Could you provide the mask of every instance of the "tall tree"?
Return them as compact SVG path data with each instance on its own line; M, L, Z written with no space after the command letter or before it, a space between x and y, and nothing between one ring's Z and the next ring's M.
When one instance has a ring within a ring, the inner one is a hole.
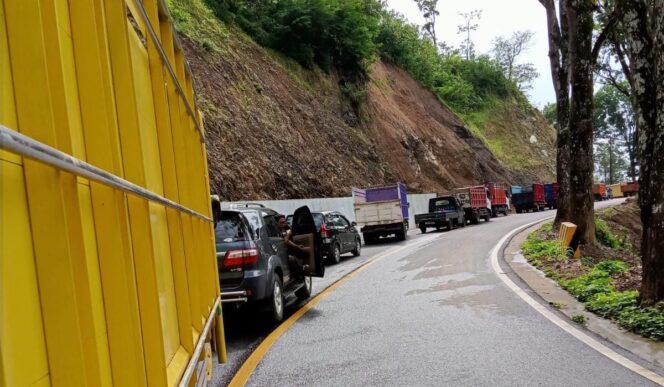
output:
M570 211L569 193L570 187L569 159L570 155L570 134L568 125L569 119L569 31L567 17L567 4L565 0L559 0L559 5L557 11L555 0L539 0L546 10L548 34L549 56L552 80L556 97L555 110L556 115L555 124L557 134L556 141L557 155L556 170L559 192L555 222L557 224L568 219Z
M594 124L595 138L608 141L610 140L615 143L618 150L624 150L629 161L629 170L628 175L632 181L636 181L638 176L637 172L638 168L637 153L638 146L636 124L631 100L629 94L626 95L618 88L621 87L629 90L629 85L625 80L617 84L618 86L611 84L604 85L595 95L594 100Z
M539 75L532 63L517 63L517 58L531 47L531 42L534 32L525 30L527 31L517 31L513 33L511 37L507 38L503 36L494 39L492 51L494 58L500 66L504 74L509 80L513 82L523 91L530 88L532 81L539 76Z
M594 155L595 159L596 170L599 178L597 179L607 184L615 184L624 180L624 178L628 169L628 165L624 157L624 153L616 143L614 139L609 139L607 140L596 144Z
M625 12L620 13L628 64L625 68L632 92L639 136L639 150L641 163L639 201L643 229L641 250L643 275L640 299L642 305L650 305L664 299L664 1L640 0L624 0Z
M577 238L581 244L595 244L594 204L592 194L593 171L593 73L598 55L602 46L614 29L617 12L614 8L611 13L598 13L603 20L602 29L593 44L593 36L596 12L603 10L598 0L558 0L556 5L556 0L539 0L546 10L549 35L549 53L553 82L557 98L558 144L557 169L560 186L559 209L556 221L568 220L578 225Z
M475 21L480 19L481 17L482 10L471 10L473 11L462 13L460 11L459 15L465 19L464 23L458 26L458 34L465 34L466 36L461 45L461 50L465 55L466 60L474 59L475 55L474 43L471 38L471 31L477 31L478 25Z
M417 4L419 9L426 21L423 27L433 41L434 46L438 47L438 42L437 40L435 27L436 23L436 19L439 14L437 7L438 0L415 0L416 4Z

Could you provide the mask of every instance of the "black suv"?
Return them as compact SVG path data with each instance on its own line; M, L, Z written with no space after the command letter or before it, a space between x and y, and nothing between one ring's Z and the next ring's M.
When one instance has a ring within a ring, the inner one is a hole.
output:
M312 212L316 228L319 232L322 242L322 254L330 261L334 263L339 263L341 254L350 253L357 257L361 254L361 241L360 236L355 227L355 222L351 222L339 212L332 211Z
M321 241L308 207L299 208L294 215L292 228L294 241L309 248L309 255L298 256L300 264L295 264L294 256L286 247L283 237L278 229L277 222L278 213L268 208L258 205L244 205L222 210L219 206L215 211L215 234L218 266L221 289L222 302L246 302L259 305L269 311L275 321L282 321L285 306L299 299L306 299L310 297L312 289L312 276L322 277L324 273L321 251Z

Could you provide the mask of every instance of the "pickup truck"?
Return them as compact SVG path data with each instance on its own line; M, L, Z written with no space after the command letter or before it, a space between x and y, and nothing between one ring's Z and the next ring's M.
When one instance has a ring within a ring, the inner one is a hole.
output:
M471 187L459 188L445 195L457 197L464 210L465 214L465 219L469 220L472 224L478 224L480 219L484 219L487 223L490 219L492 214L491 203L488 193L488 189L484 186L475 186Z
M466 223L464 210L461 204L455 196L441 196L429 200L429 212L424 214L419 214L415 215L415 221L422 233L426 233L427 227L434 227L438 230L445 226L447 230L451 230L456 226L465 227Z
M409 221L409 206L407 199L406 186L402 182L391 186L370 188L362 189L353 187L352 192L356 222L366 244L370 244L376 242L379 238L391 235L395 235L398 241L402 241L406 239Z

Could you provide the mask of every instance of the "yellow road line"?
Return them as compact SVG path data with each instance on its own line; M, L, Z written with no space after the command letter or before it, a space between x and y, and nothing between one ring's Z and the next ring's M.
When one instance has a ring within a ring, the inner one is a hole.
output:
M499 265L498 256L506 242L515 234L545 220L552 219L550 218L530 223L515 229L503 237L495 246L491 253L491 260L492 268L498 276L509 288L534 309L547 319L569 334L603 355L631 371L660 385L664 386L664 377L636 363L621 355L567 322L552 312L546 307L541 304L512 281Z
M389 256L410 248L416 247L439 237L439 234L433 237L420 239L415 243L388 250L388 251L368 261L346 274L316 296L303 306L267 336L253 352L236 373L230 383L228 387L240 387L246 384L258 365L272 346L283 334L291 326L309 310L322 300L326 296L356 275L371 265Z

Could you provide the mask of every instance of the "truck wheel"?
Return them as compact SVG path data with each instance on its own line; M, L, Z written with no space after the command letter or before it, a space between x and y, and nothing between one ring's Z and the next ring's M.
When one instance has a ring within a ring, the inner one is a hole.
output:
M459 223L462 228L466 226L466 222L465 217L459 219Z
M405 226L402 226L402 229L398 232L396 234L397 239L400 241L404 241L406 238L406 231Z
M419 227L422 234L425 234L427 229L427 227L423 225L419 225L421 226Z
M364 233L363 236L364 241L366 245L369 245L375 242L375 238L372 235Z
M452 220L448 220L447 223L446 227L447 231L452 231L453 229L454 224Z
M497 210L493 209L491 213L491 217L495 217L494 218L498 216L498 214Z
M485 216L485 222L490 222L491 218L491 215L489 214Z

